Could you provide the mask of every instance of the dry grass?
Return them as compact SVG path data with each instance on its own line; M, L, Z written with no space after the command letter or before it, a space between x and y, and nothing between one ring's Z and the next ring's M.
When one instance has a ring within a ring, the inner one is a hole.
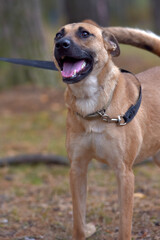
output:
M17 240L21 239L25 240L26 236L34 239L57 240L67 240L71 239L72 211L71 198L69 189L68 176L69 170L67 167L49 166L39 165L31 166L24 165L15 167L5 167L0 170L0 179L1 183L0 194L0 203L1 207L0 214L0 240ZM102 169L94 163L89 169L88 180L87 217L87 222L93 222L97 228L96 234L91 238L92 240L107 239L116 239L118 230L118 221L119 215L117 199L117 187L115 178L111 169ZM160 203L159 199L160 179L160 169L152 165L140 166L135 168L136 182L135 193L135 202L133 224L133 239L159 239L160 233Z

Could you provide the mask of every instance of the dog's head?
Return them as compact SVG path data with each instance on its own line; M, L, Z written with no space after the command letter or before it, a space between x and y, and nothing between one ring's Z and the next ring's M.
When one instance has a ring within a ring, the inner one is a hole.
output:
M119 56L120 52L118 44L114 36L109 34L108 34L106 30L100 27L93 22L83 22L79 23L75 23L66 25L59 30L55 37L54 52L54 60L56 65L61 72L64 82L68 84L75 83L79 82L86 77L92 72L98 73L98 72L107 62L110 56Z

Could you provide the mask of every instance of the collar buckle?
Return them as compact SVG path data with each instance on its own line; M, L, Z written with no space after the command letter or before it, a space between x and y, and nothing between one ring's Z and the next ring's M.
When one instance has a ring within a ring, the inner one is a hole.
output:
M126 123L123 117L123 115L118 115L118 117L116 118L111 118L105 113L105 109L102 110L97 112L99 114L103 121L106 121L108 123L117 123L117 125L122 126L126 125Z
M124 117L122 116L124 115L118 115L118 123L117 124L121 126L123 126L127 124L125 121Z

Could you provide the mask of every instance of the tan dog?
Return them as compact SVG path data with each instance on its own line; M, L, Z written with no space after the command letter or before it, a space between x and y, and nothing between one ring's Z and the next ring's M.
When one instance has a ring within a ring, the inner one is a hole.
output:
M112 56L119 56L119 45L113 35L109 34L110 31L115 34L120 42L132 44L152 51L160 55L160 38L151 34L138 30L118 28L102 28L91 22L81 22L83 23L70 24L65 26L60 29L55 38L54 57L55 64L61 72L64 81L67 85L65 99L68 109L66 146L71 165L70 176L70 185L72 194L73 206L73 240L83 240L90 235L95 232L95 227L91 225L87 225L85 221L86 207L87 169L89 162L94 158L109 165L115 173L118 183L120 214L119 240L130 240L131 236L134 182L134 176L132 170L133 163L141 161L149 156L155 156L155 161L160 167L160 123L159 119L160 113L160 66L150 69L135 76L126 72L122 72L116 67L112 61ZM141 87L142 89L142 102L141 99Z

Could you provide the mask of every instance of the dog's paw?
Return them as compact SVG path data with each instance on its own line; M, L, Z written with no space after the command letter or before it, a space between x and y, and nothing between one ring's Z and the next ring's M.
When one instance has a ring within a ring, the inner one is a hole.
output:
M96 231L96 227L91 223L87 223L89 224L86 224L85 231L85 237L88 238L92 236Z

